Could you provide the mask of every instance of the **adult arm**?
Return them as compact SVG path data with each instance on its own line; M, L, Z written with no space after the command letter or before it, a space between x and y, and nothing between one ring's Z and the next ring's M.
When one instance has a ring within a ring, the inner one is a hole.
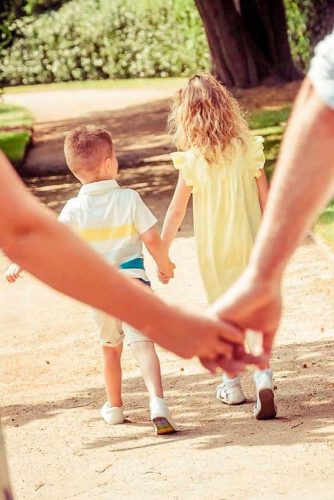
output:
M63 224L59 223L51 212L41 205L32 197L18 177L5 156L0 151L0 183L1 187L0 206L0 246L9 257L23 268L54 288L117 317L133 325L164 347L184 357L198 355L212 358L220 353L231 363L233 355L233 348L226 340L242 343L243 335L239 330L219 322L216 318L193 314L166 304L144 287L123 275L100 257Z

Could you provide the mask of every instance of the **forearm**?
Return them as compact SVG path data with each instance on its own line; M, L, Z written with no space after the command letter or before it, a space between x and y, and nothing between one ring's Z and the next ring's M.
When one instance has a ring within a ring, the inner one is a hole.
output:
M167 250L168 251L178 231L185 216L186 210L182 211L178 210L174 210L171 206L167 212L165 218L161 235L162 240Z
M264 170L262 170L261 173L260 177L256 179L258 192L259 201L261 209L261 212L264 213L264 211L266 204L268 196L268 183L266 175Z
M162 339L158 337L160 320L171 314L170 307L153 295L149 289L126 277L103 260L66 227L59 223L49 214L38 214L35 220L38 226L15 238L14 243L7 253L9 257L13 259L29 272L52 287L79 300L119 318L132 325L138 329L149 334L154 341L161 343Z
M252 254L250 267L258 276L267 277L279 280L286 264L297 245L306 233L320 209L330 197L333 191L334 171L333 143L334 131L334 112L323 104L306 81L296 104L286 132L263 219Z
M0 246L10 259L38 278L60 291L126 321L142 331L150 330L153 340L160 341L153 337L155 331L152 325L159 325L159 319L171 315L170 307L167 306L144 287L125 277L101 258L64 225L56 221L55 217L29 194L5 157L0 150L0 179L3 191L0 201L0 211L3 215L0 219Z
M170 262L166 248L159 235L157 234L155 238L152 238L149 242L145 242L145 246L154 260L159 270L163 273L168 274L170 265Z

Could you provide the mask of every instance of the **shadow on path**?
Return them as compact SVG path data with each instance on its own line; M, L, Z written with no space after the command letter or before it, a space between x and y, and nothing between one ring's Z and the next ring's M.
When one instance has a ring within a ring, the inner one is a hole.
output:
M148 440L145 428L150 426L146 406L147 396L141 377L124 378L123 393L127 410L126 415L130 421L121 428L117 427L117 432L110 437L110 429L106 427L106 438L93 438L84 446L89 449L107 447L114 452L121 452L132 449L156 446L177 440L198 440L197 445L200 449L217 448L231 446L278 445L304 443L326 443L334 448L334 381L330 379L334 371L334 345L330 342L311 342L313 343L281 345L275 350L272 364L275 376L276 394L279 410L279 418L273 421L259 422L252 418L254 399L244 405L232 407L221 405L215 398L215 389L218 379L206 373L169 375L164 376L165 389L174 415L181 427L181 432L164 440ZM104 402L104 389L95 387L84 390L77 396L62 400L32 405L13 405L1 408L3 427L23 426L34 420L52 419L60 412L77 408L81 411L96 409ZM254 398L254 389L250 374L243 377L244 390L248 398ZM90 426L101 420L89 417ZM311 378L312 384L307 383Z

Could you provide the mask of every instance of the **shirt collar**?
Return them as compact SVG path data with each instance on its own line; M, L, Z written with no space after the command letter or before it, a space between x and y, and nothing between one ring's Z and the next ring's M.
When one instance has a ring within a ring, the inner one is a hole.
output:
M79 195L88 194L92 193L97 194L104 193L109 191L120 187L117 181L115 180L102 180L104 181L99 181L86 184L82 186L79 192Z

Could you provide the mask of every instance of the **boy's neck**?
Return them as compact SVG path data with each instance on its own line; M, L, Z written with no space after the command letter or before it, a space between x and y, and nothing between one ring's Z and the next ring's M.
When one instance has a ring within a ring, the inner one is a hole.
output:
M102 176L94 177L87 179L79 179L82 185L84 185L92 183L100 182L108 180L115 180L117 179L113 176L107 175L106 176Z

